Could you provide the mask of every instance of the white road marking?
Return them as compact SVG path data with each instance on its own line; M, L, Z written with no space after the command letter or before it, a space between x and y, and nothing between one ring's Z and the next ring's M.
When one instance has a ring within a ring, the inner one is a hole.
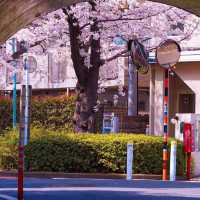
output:
M142 195L165 196L178 197L189 197L198 198L198 200L200 196L200 192L199 188L184 188L184 192L183 193L183 188L133 188L113 187L45 187L43 188L24 188L24 191L27 192L55 192L80 191L84 191L91 192L89 191L109 192L135 192ZM17 188L0 188L0 192L5 191L3 192L8 191L12 192L13 191L17 191ZM8 200L16 200L15 198L13 199L5 199Z
M0 199L3 198L3 200L16 200L18 199L7 195L1 195L0 193Z

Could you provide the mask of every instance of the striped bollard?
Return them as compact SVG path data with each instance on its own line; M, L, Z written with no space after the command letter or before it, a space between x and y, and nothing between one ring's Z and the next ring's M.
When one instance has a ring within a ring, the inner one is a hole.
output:
M176 141L172 141L171 143L171 147L170 160L170 181L175 181L176 179L176 159L177 145Z
M164 88L164 128L163 126L164 130L163 147L163 174L162 178L163 180L167 180L167 168L168 152L168 147L167 149L168 141L168 107L169 101L168 97L169 89L169 69L165 69L165 73Z

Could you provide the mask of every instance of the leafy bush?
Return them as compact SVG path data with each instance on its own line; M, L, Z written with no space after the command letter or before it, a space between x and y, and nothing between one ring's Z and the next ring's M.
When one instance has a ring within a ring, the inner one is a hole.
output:
M42 127L50 129L65 129L72 130L73 125L72 120L72 118L74 110L74 97L71 97L61 96L59 97L33 97L32 100L32 105L31 110L32 108L31 117L31 121L34 126ZM8 98L1 98L0 101L0 130L1 132L7 128L13 127L12 126L12 100ZM18 100L17 107L17 119L19 123L19 102Z
M11 127L12 123L12 103L11 99L4 97L6 98L0 98L0 114L1 112L0 119L0 131L4 130L9 127Z
M162 137L154 137L142 135L124 134L107 135L97 134L85 134L81 135L73 134L67 134L64 132L57 132L33 128L31 132L31 142L26 148L26 162L30 168L31 171L48 171L71 172L107 172L124 173L126 168L126 148L127 142L133 142L134 146L134 173L143 173L162 174ZM5 134L6 136L0 138L0 144L1 146L0 153L1 168L15 168L17 164L17 138L16 136L17 132ZM179 175L183 173L184 160L185 160L182 150L182 144L178 142L177 163L177 170Z
M59 96L61 97L50 97L36 98L38 97L33 98L32 102L32 106L31 119L33 126L37 126L46 128L51 129L55 129L55 130L59 129L72 130L73 126L73 122L72 122L75 104L74 103L75 99L73 96L69 97L63 96Z

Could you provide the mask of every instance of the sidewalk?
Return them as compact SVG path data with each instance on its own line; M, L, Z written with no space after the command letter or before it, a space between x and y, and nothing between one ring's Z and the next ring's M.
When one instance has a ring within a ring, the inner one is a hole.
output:
M132 181L128 181L125 179L98 179L90 178L92 179L69 178L53 178L49 179L41 178L26 178L24 182L24 189L25 199L49 200L53 200L57 199L62 200L70 199L77 200L109 200L125 200L131 200L135 199L144 200L195 200L199 199L200 195L200 182L176 181L140 180L133 179ZM6 180L0 178L0 195L7 195L10 197L16 197L18 189L17 184L18 180L14 178Z

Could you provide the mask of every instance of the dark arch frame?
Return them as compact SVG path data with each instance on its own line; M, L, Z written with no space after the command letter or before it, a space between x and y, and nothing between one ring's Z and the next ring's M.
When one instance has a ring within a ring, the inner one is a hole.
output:
M85 1L86 0L0 0L0 45L4 42L11 36L19 30L21 29L32 22L36 18L41 15L45 13L51 12L63 7L69 6L69 5Z
M198 16L200 16L200 2L197 0L151 0L149 1L161 3L169 5L185 10Z
M76 3L82 2L88 0L0 0L0 45L4 42L11 36L19 30L21 29L30 23L36 18L42 14L44 13L51 12L60 8L66 6ZM150 1L162 3L174 6L188 11L198 16L200 16L200 4L198 0L152 0Z

